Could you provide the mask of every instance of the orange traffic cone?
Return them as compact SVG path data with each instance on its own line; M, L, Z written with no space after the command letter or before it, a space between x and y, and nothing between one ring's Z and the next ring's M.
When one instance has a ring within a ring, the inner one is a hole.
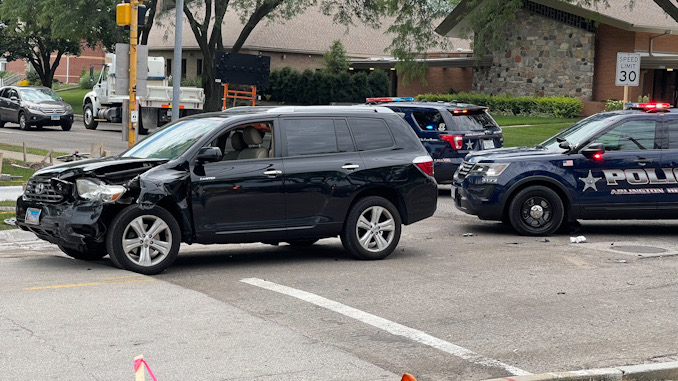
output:
M416 381L416 378L413 376L407 373L404 373L402 377L401 381Z

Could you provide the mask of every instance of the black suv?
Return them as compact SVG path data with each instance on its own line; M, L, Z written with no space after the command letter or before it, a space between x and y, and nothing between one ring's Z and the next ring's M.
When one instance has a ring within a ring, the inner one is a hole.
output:
M272 243L286 242L294 246L310 245L321 238L340 236L346 250L358 259L383 259L391 253L399 241L402 224L410 224L431 216L435 212L438 192L433 175L433 162L408 125L397 114L384 107L327 107L285 107L237 112L203 114L182 119L159 130L117 157L68 163L39 170L29 179L25 192L17 201L17 224L22 229L32 231L40 238L57 244L63 252L77 259L96 260L108 255L118 267L145 274L159 273L172 264L178 254L180 242L205 244L257 242Z
M435 168L435 178L439 184L448 184L453 182L453 175L467 154L477 151L503 147L503 133L501 129L489 114L487 107L454 102L414 102L412 98L368 98L367 103L387 107L401 114L404 119L409 123L434 160Z

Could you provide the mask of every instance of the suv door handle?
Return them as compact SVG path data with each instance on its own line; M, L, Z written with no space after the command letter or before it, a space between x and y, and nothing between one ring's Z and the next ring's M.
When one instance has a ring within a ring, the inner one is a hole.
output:
M354 170L359 168L360 166L356 164L346 164L342 166L342 169Z
M647 163L651 163L655 161L652 159L639 158L633 161L635 162L642 166L646 165Z
M267 170L262 173L267 176L276 177L282 174L283 172L279 170L271 169L272 170Z

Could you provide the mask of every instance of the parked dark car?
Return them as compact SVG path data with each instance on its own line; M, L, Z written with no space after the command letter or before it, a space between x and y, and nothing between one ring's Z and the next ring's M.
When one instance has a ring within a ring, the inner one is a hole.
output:
M17 123L24 130L29 130L32 125L38 128L45 126L60 126L65 131L69 131L73 123L73 111L72 107L56 94L52 89L45 87L37 87L7 86L0 89L0 127L4 127L4 123Z
M503 147L503 133L501 129L489 114L487 107L455 102L430 102L420 101L416 102L411 98L367 98L368 103L387 107L401 114L415 132L434 160L435 172L435 177L439 184L449 184L453 182L453 175L468 153L483 150Z
M283 107L234 113L209 113L185 118L166 126L116 157L68 163L39 170L29 179L25 192L17 201L17 223L20 228L34 232L39 238L55 243L67 254L77 259L96 260L108 255L118 267L146 274L159 273L172 264L178 254L180 242L204 244L258 242L275 244L286 242L294 246L310 245L322 238L340 236L346 250L358 259L383 259L391 253L399 241L402 224L410 224L431 216L437 207L437 186L433 176L433 161L410 128L399 116L386 107Z
M557 231L562 224L580 219L678 219L678 172L675 168L678 161L678 110L666 104L637 104L634 109L596 114L575 124L535 147L513 147L475 153L468 156L456 174L452 192L457 208L485 220L502 220L510 224L521 235L548 235Z

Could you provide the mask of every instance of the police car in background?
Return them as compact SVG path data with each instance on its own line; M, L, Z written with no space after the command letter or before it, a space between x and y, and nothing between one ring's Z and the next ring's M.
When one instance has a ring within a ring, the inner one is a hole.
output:
M503 147L503 134L501 129L488 113L488 108L474 105L454 102L416 102L410 97L384 97L382 98L367 98L367 104L378 104L398 112L411 126L430 155L434 160L434 170L435 178L439 184L452 184L454 174L466 155L471 152L482 150Z
M678 110L667 104L634 104L633 109L596 114L577 123L535 147L504 148L470 154L455 174L452 192L457 208L485 220L500 220L510 223L520 235L542 236L554 233L564 221L574 222L578 219L678 219Z

